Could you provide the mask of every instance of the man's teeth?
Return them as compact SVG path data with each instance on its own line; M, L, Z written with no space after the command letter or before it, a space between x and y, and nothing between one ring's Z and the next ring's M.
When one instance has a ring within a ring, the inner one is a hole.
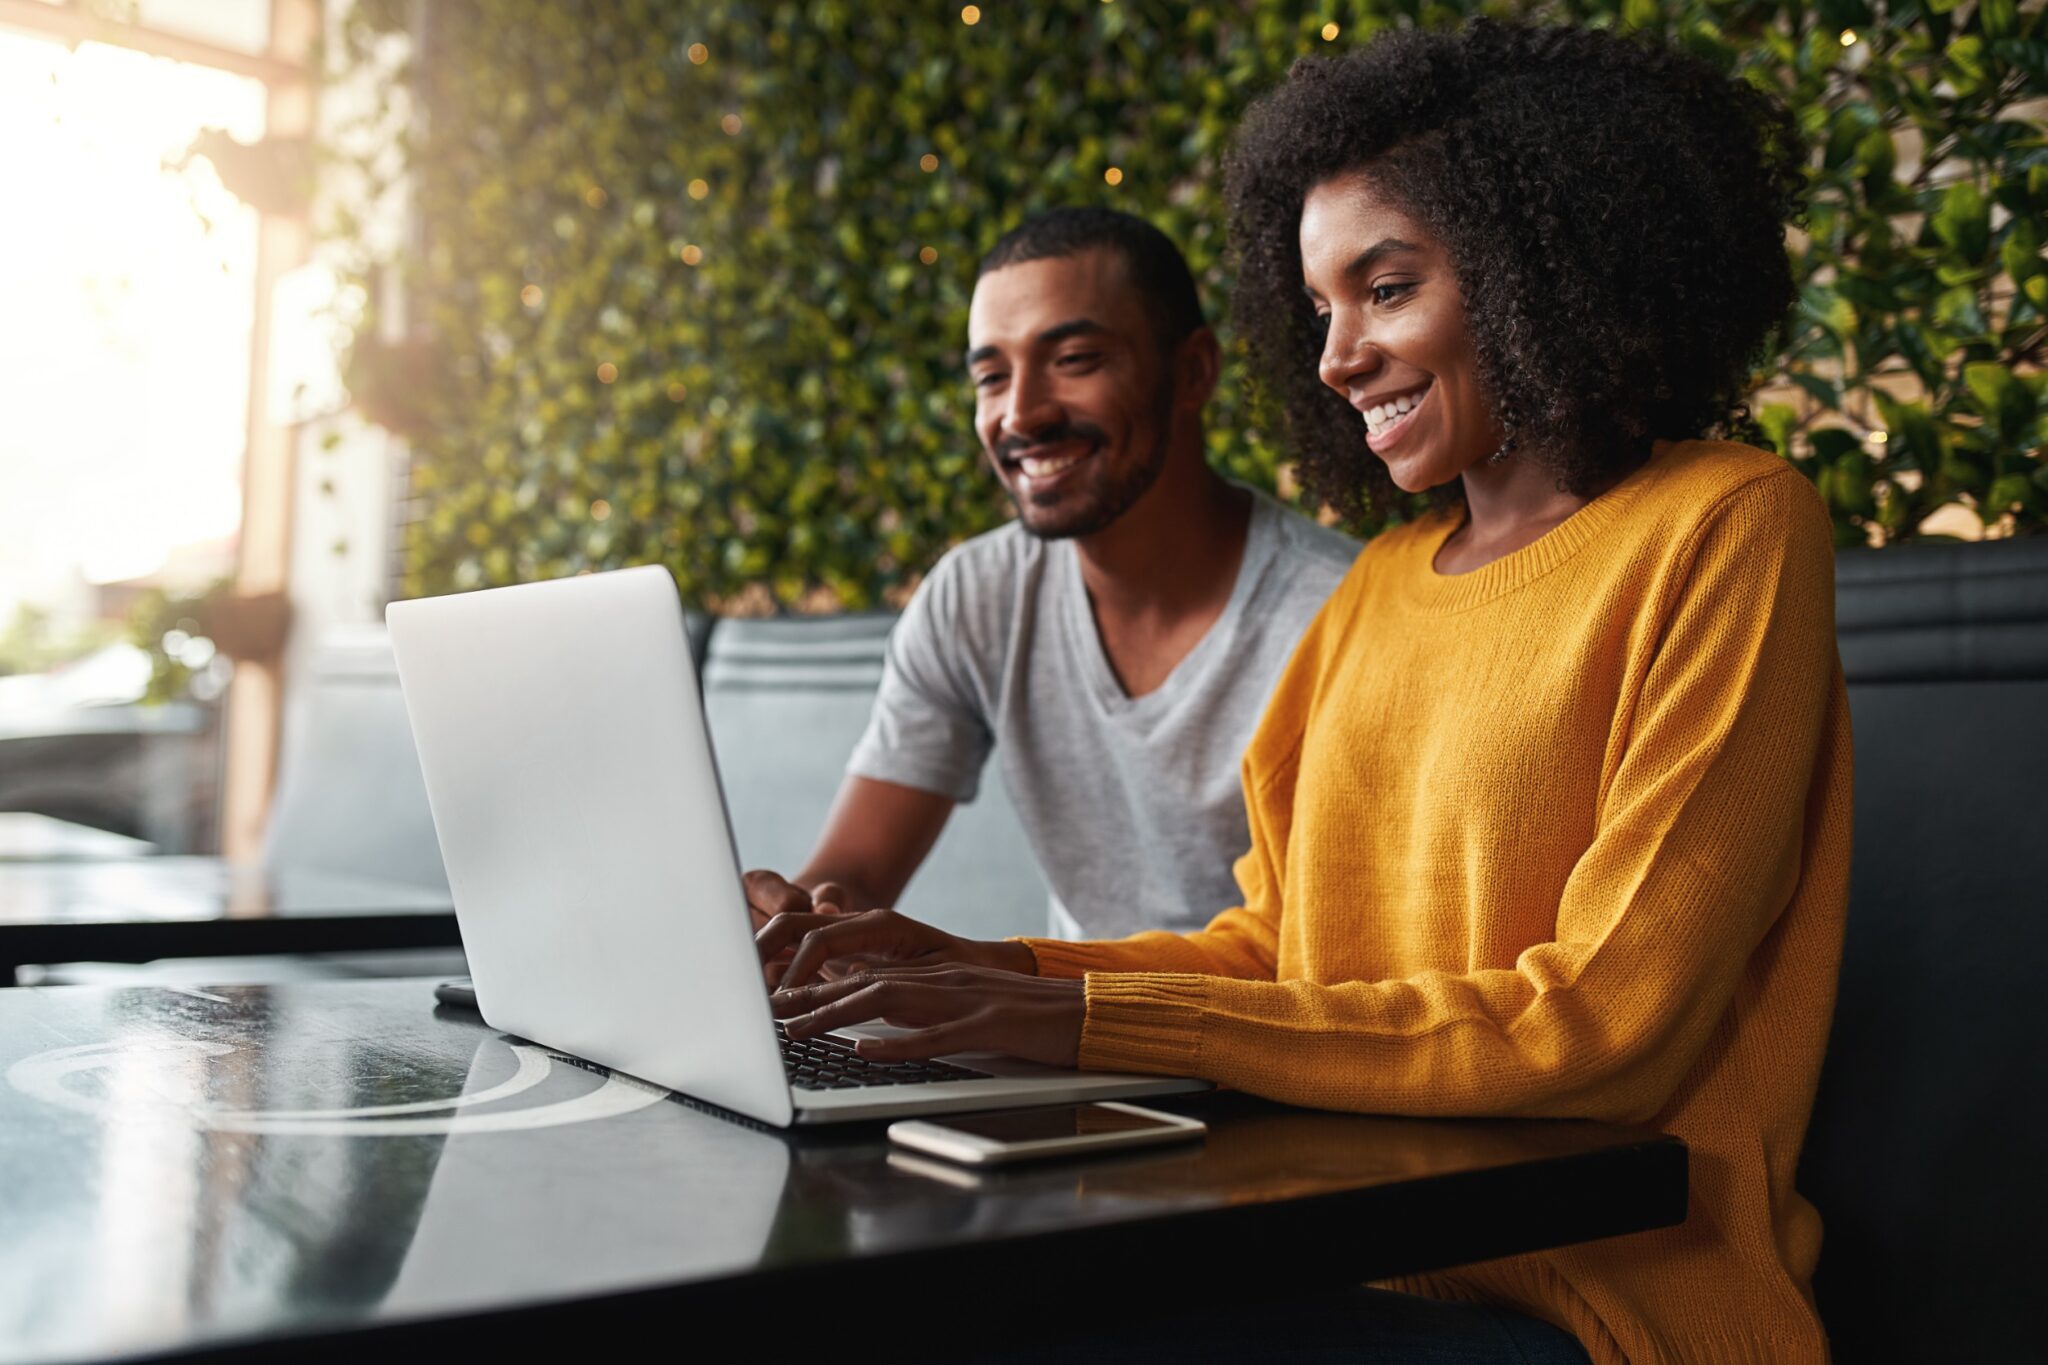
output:
M1084 452L1067 455L1043 458L1023 457L1019 460L1020 469L1029 477L1040 478L1055 474L1076 463L1084 457Z
M1364 417L1369 432L1376 434L1391 425L1401 417L1411 411L1421 402L1427 389L1396 397L1366 411Z

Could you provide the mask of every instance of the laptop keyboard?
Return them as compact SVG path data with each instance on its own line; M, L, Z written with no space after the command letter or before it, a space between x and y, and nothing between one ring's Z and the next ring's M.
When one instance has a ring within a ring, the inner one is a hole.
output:
M876 1062L859 1057L850 1041L827 1035L792 1041L779 1020L776 1027L785 1069L793 1086L805 1089L837 1089L987 1078L988 1073L939 1061Z

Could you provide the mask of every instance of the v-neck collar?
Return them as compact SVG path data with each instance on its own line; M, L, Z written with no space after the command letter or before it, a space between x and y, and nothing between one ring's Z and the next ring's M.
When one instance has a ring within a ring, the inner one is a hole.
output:
M1277 538L1276 516L1282 514L1277 504L1256 489L1246 488L1252 498L1244 548L1230 598L1198 642L1175 665L1158 687L1135 698L1126 692L1109 661L1095 621L1079 564L1078 547L1068 540L1053 545L1059 572L1060 611L1075 657L1083 663L1091 696L1105 710L1130 713L1170 706L1208 666L1209 659L1223 648L1273 555Z

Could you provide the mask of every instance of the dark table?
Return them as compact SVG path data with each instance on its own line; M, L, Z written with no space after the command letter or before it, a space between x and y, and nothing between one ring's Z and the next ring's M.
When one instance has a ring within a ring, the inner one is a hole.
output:
M175 957L453 947L461 942L448 892L307 869L274 869L237 865L206 857L158 857L89 862L0 862L0 986L12 986L19 963L88 960L136 962Z
M203 996L146 988L67 987L0 993L0 1360L65 1360L225 1351L262 1359L289 1338L293 1358L492 1351L575 1335L586 1345L743 1343L791 1353L829 1342L836 1326L889 1341L894 1358L942 1352L950 1331L1075 1322L1156 1299L1334 1285L1672 1224L1686 1212L1686 1149L1657 1133L1576 1122L1431 1122L1318 1114L1222 1094L1175 1101L1213 1127L1205 1144L981 1176L891 1153L877 1126L796 1138L731 1119L486 1028L475 1015L434 1006L430 980L214 988Z

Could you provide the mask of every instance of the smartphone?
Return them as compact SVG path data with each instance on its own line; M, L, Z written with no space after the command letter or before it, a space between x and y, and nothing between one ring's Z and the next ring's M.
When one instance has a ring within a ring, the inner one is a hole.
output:
M1206 1134L1206 1126L1198 1120L1121 1103L1104 1102L1044 1108L1011 1110L930 1120L904 1120L889 1125L888 1138L904 1147L970 1165L983 1166L1198 1139Z

